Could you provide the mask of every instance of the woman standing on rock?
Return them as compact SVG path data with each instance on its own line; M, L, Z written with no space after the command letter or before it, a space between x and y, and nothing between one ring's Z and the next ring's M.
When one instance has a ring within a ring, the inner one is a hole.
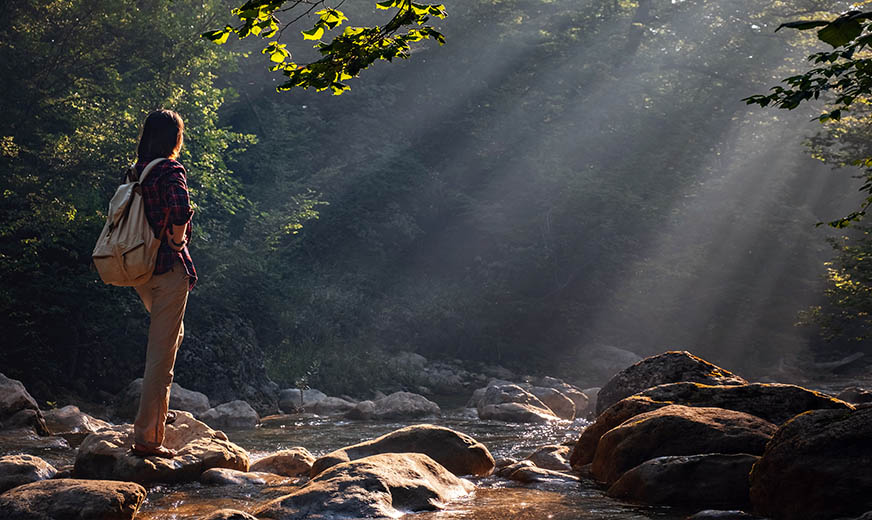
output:
M186 170L177 160L183 141L184 124L180 116L171 110L157 110L148 115L143 126L137 153L137 161L129 173L131 179L137 178L149 163L160 158L166 159L154 166L140 185L147 219L156 236L165 228L152 277L149 281L135 288L150 316L146 361L139 407L134 424L134 442L132 453L143 456L175 457L175 452L163 445L176 354L184 335L183 319L189 292L198 278L186 245L191 235L191 218L193 214L186 179Z

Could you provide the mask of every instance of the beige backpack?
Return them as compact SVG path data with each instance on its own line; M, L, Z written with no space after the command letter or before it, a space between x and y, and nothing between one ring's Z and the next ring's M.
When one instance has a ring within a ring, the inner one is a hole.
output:
M119 286L135 286L147 282L152 276L155 266L158 252L168 219L164 218L164 226L157 238L147 220L144 203L139 186L155 166L166 159L160 157L150 162L144 169L138 180L131 181L125 176L125 182L118 187L110 202L107 219L92 254L93 261L100 276L104 283Z

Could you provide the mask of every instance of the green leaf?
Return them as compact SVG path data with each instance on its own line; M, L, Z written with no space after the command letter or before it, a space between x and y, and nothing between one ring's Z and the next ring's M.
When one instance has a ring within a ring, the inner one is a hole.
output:
M301 31L305 40L320 40L323 35L325 31L323 26L317 25L311 29L307 31Z
M217 44L224 44L227 40L230 33L225 29L223 30L218 30L206 32L201 34L201 38L202 37L211 41Z
M814 20L812 21L799 21L789 22L783 23L776 28L775 32L777 32L783 28L791 28L799 30L806 30L814 28L819 27L825 26L830 24L830 22L822 20Z
M819 31L818 32L818 38L836 48L848 44L860 35L862 31L862 27L858 21L853 19L842 21L837 19Z

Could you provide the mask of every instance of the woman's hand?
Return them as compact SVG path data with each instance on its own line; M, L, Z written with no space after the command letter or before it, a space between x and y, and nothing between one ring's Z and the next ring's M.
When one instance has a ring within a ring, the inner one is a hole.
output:
M171 228L167 236L167 241L171 249L178 251L182 251L187 244L186 233L186 224L181 226L173 225ZM177 236L182 237L180 241L175 240Z

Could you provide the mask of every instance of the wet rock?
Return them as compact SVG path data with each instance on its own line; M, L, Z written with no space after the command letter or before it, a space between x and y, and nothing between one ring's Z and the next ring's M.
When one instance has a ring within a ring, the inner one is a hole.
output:
M201 518L201 520L258 520L257 518L245 512L232 509L221 509L216 511L215 511L206 516Z
M488 386L484 396L478 403L477 408L479 418L483 420L496 420L510 422L520 422L545 423L560 419L548 407L532 394L517 385L511 384L507 385L496 385Z
M85 432L90 433L106 427L113 426L109 422L98 419L80 411L78 407L73 405L69 405L61 408L48 410L44 412L45 421L49 429L55 434L66 433L81 433Z
M535 464L531 461L526 459L518 461L511 459L504 459L494 473L498 476L506 478L516 471L522 468L536 468Z
M269 455L251 465L250 470L258 472L267 472L290 477L294 477L304 475L308 475L316 458L307 450L301 447L297 447L280 451Z
M236 400L211 408L199 415L199 419L214 428L241 429L252 429L256 427L259 422L259 417L257 413L247 402L240 400Z
M259 486L272 485L277 485L288 482L288 478L268 472L247 472L223 468L211 468L202 473L199 480L202 484L211 485Z
M582 432L570 458L573 468L592 462L600 437L608 431L634 416L673 404L723 408L751 414L778 425L798 414L813 409L848 409L850 405L832 397L794 385L757 383L743 385L715 386L696 383L682 382L656 386L619 401L601 413L594 422Z
M571 447L563 445L548 445L540 448L526 459L531 461L539 468L558 471L570 471L571 469L568 459Z
M856 516L872 510L872 407L854 410L816 410L799 415L781 426L767 446L765 452L751 472L751 500L756 511L765 516L780 520L804 519L808 518L825 519Z
M208 397L204 394L186 389L174 382L171 388L169 408L189 412L195 416L207 411L210 407ZM137 413L142 389L142 378L138 378L130 383L120 395L116 402L115 415L126 420L134 420Z
M590 398L584 391L559 379L548 376L540 378L537 382L537 386L556 389L568 398L573 402L575 409L575 417L586 417L590 404ZM534 392L532 392L550 407L551 405ZM551 408L556 412L558 411Z
M844 389L843 391L839 393L838 398L844 401L855 404L859 404L872 402L872 391L857 386Z
M375 439L337 450L317 459L312 466L310 476L314 477L328 468L341 463L383 453L424 453L456 475L474 475L483 476L491 474L495 461L486 447L468 435L440 426L422 424L405 427Z
M256 513L257 517L286 520L298 520L321 517L338 518L397 518L408 512L435 510L441 508L443 504L466 495L475 487L471 483L457 477L428 456L420 453L383 453L336 465L312 480L299 490L285 497L278 499Z
M79 448L76 459L74 473L79 478L123 480L147 484L197 481L203 471L215 467L248 471L249 465L248 455L242 448L228 441L224 432L213 430L203 423L194 419L189 413L178 411L175 423L167 425L164 446L176 450L178 455L172 459L153 457L140 457L128 452L133 443L132 426L128 424L110 427L88 435Z
M561 482L578 482L580 479L576 476L568 473L546 469L534 466L522 466L508 473L507 478L516 481L526 483Z
M38 457L27 455L9 455L0 457L0 494L15 487L32 482L54 478L58 471L50 464Z
M368 420L413 419L425 417L441 416L441 410L437 404L420 395L408 392L395 392L383 398L372 401L362 401L346 414L349 419Z
M689 455L709 453L743 453L759 455L776 429L775 425L752 415L720 408L690 407L678 405L671 405L641 414L611 430L601 437L591 467L591 472L596 479L612 485L623 473L649 459L670 455Z
M708 510L700 511L686 518L686 520L751 520L761 518L740 510L713 510Z
M305 407L305 411L321 415L341 415L346 413L355 408L356 404L346 399L328 396L312 404Z
M686 382L695 382L710 385L735 385L748 384L746 380L722 368L708 362L685 351L671 351L647 358L619 372L606 383L599 392L596 408L597 416L613 404L624 398L649 388L667 383Z
M49 431L45 424L44 419L35 400L27 391L21 382L7 377L0 372L0 429L15 429L24 427L31 428L39 435L49 435Z
M538 398L544 404L556 415L560 418L566 420L573 420L576 415L576 410L575 403L560 391L553 388L545 387L539 387L533 386L528 391Z
M132 520L146 496L146 491L141 485L131 482L123 482L98 480L54 479L35 482L20 486L0 495L0 518L8 519L61 520L82 520L89 519L112 520Z
M301 390L297 388L290 388L279 391L279 406L282 411L286 413L294 413L327 397L327 395L320 391L315 389L307 389Z
M607 494L612 497L653 505L668 505L692 507L727 508L746 508L750 506L748 476L752 466L759 457L746 454L720 454L715 453L687 456L669 456L650 459L627 471L609 488Z
M55 450L70 450L70 443L62 437L58 436L41 436L34 432L33 428L21 428L23 429L4 430L0 430L0 444L7 452L13 447L16 451Z

